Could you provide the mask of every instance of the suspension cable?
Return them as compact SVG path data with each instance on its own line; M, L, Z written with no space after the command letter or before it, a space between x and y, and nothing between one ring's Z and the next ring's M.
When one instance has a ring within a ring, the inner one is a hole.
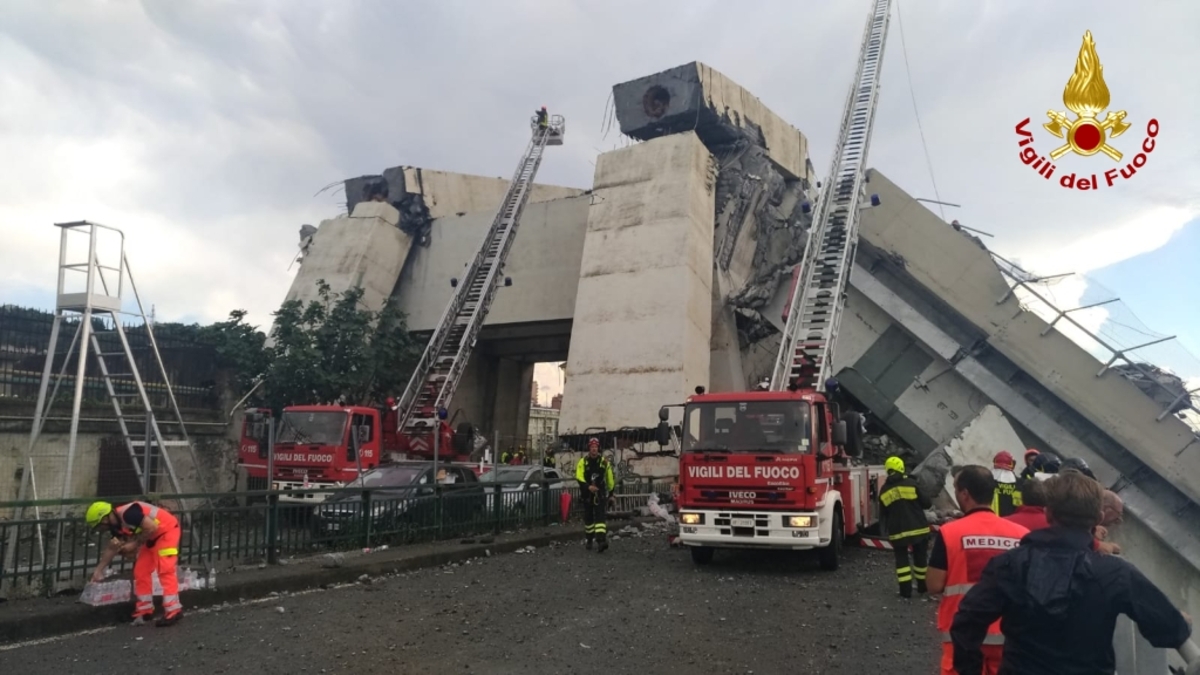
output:
M900 1L896 0L896 4L898 25L900 30L902 49L913 108L916 119L929 174L935 197L938 202L942 201L937 187L930 155L926 141L915 97L915 92L912 81L901 14ZM945 221L944 207L939 202L938 206L941 217Z

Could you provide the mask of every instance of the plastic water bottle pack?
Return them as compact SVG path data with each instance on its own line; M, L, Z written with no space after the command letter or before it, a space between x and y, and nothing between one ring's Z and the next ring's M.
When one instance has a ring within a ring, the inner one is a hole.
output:
M92 606L102 606L130 602L132 598L132 581L123 580L110 580L99 583L87 583L78 602ZM206 578L195 570L188 568L178 568L177 577L180 591L215 588L216 580L216 569L210 569ZM162 589L157 573L152 573L153 596L162 597Z

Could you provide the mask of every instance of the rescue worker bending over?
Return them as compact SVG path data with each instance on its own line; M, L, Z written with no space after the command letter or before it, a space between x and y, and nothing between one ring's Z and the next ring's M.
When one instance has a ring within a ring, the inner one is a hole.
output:
M1007 517L1016 511L1017 507L1022 506L1022 499L1017 477L1015 473L1015 460L1009 452L1002 451L994 455L992 475L996 482L996 487L992 501L992 509L999 517Z
M587 550L592 548L594 539L598 541L598 553L608 549L606 517L606 505L615 485L611 463L599 453L599 439L592 437L588 443L588 454L577 461L575 476L580 486L583 509Z
M86 520L90 529L106 528L114 535L109 545L103 552L91 579L93 583L103 582L105 569L118 554L127 555L137 553L134 569L134 594L136 598L133 625L144 625L154 613L153 574L157 573L163 594L163 616L155 625L170 626L182 619L182 606L180 602L176 569L181 530L178 519L164 509L144 502L135 501L115 507L108 502L95 502L87 509Z
M906 473L904 462L900 457L893 456L886 459L885 466L888 475L880 494L884 523L895 554L897 580L901 597L911 599L913 582L915 578L917 592L923 594L927 592L926 583L927 558L930 529L924 511L932 506L931 500L920 493L917 482ZM910 567L909 556L909 547L912 547L912 562Z

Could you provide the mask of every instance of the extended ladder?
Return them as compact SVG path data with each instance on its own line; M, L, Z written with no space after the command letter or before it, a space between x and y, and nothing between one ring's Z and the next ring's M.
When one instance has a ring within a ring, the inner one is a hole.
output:
M553 115L542 126L535 117L532 122L532 136L498 212L485 237L482 246L468 267L434 332L403 394L397 403L398 432L409 439L410 449L427 451L425 435L436 428L438 411L446 408L450 403L501 281L504 263L514 240L520 217L527 201L546 146L561 145L565 126L563 116Z
M847 100L830 173L819 198L801 265L800 277L794 288L770 387L775 391L786 389L793 381L801 388L817 389L832 373L832 354L839 328L846 290L857 245L861 195L865 187L866 159L871 139L879 89L880 71L890 15L890 0L876 0L865 29L855 81Z

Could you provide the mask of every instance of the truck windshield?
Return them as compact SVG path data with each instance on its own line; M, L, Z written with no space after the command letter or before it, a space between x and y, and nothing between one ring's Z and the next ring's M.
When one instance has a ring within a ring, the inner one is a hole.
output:
M810 413L808 403L800 401L745 401L741 402L697 403L688 405L685 414L683 451L762 452L803 453L810 449Z
M345 431L349 416L345 411L311 412L285 411L282 417L278 443L307 444L341 446L345 439Z

